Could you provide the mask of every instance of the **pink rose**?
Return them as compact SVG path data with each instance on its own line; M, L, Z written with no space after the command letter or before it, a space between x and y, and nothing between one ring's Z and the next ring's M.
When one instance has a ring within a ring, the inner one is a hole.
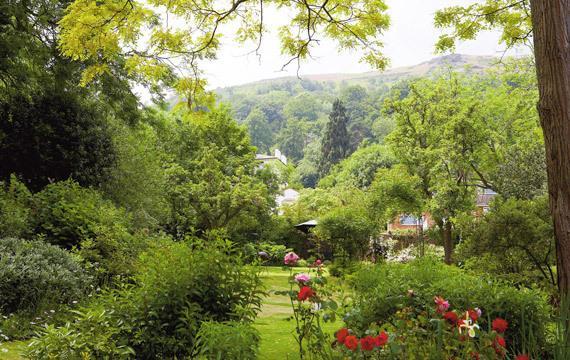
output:
M297 274L295 277L295 281L302 284L306 283L310 281L310 277L309 275L305 273L300 273L302 274Z
M296 264L300 258L298 255L293 252L290 252L286 254L284 258L284 263L287 265L292 265L290 266L296 265Z

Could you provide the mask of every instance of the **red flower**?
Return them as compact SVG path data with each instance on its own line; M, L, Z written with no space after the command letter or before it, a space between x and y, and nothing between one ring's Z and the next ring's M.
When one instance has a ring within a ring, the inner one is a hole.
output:
M469 316L473 322L476 322L478 320L479 316L478 312L472 309L470 309L468 310Z
M498 335L497 336L493 342L493 348L494 348L496 353L500 355L504 355L504 353L506 345L505 339L502 336Z
M443 318L449 322L449 323L454 325L457 324L458 318L457 314L453 312L449 311L451 312L446 312L443 317L445 317Z
M299 301L304 301L314 296L315 296L315 292L309 287L307 286L303 286L300 290L297 297Z
M530 360L530 357L526 354L521 354L516 356L515 360Z
M503 333L507 330L508 326L508 322L505 320L501 318L497 318L492 321L492 329L498 332L499 333Z
M336 332L336 338L338 342L339 343L344 344L346 337L349 336L349 332L347 328L343 328Z
M365 351L369 351L373 350L376 344L376 343L375 339L371 336L367 336L359 340L360 341L361 349Z
M345 347L349 349L350 350L355 351L358 347L358 340L355 335L350 335L346 337L344 343Z
M379 335L374 338L375 342L375 344L377 347L381 347L387 344L388 342L388 334L384 331L382 331Z
M480 360L480 356L478 352L471 352L471 358L475 360Z

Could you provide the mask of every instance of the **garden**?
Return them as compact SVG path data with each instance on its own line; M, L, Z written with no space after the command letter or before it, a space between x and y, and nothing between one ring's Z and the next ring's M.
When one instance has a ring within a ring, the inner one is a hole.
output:
M385 46L391 26L400 32L401 4L382 0L246 0L218 1L150 0L17 0L0 2L0 360L182 359L227 360L455 359L488 360L570 359L570 111L570 47L564 34L570 27L569 2L486 0L466 2L419 0L407 7L440 36L423 56L419 45L405 62ZM500 56L445 54L490 31L507 50ZM259 59L269 44L279 46L287 77L265 76ZM320 59L317 44L329 50L344 50L350 58ZM255 62L228 54L232 45L241 52L250 45ZM303 65L334 73L305 75ZM396 63L414 66L389 66L392 54ZM406 24L406 30L424 36Z

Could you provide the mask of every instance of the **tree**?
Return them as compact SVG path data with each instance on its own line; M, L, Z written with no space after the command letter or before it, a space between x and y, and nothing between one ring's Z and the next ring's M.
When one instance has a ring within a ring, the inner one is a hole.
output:
M238 125L228 114L227 110L222 108L206 114L187 114L175 125L174 138L162 140L169 143L176 155L174 162L168 170L170 188L168 192L172 215L172 220L168 227L171 233L179 237L194 231L203 232L216 229L223 229L235 236L243 236L244 223L251 224L252 219L258 222L270 215L270 210L274 205L274 188L271 184L271 178L267 179L263 173L258 172L254 148L250 145L246 130L243 126Z
M258 108L254 108L247 117L245 121L246 126L247 126L252 145L257 147L259 153L269 153L271 145L273 144L273 136L271 128L263 112Z
M319 166L319 174L322 177L329 173L331 167L341 161L348 155L350 144L347 129L348 118L346 115L345 109L341 101L337 99L333 104L333 109L329 116L329 121L326 126L321 143L321 156Z
M389 140L400 160L408 168L411 173L419 178L421 192L430 212L438 225L444 245L446 263L452 262L454 218L463 212L471 210L474 206L474 186L484 186L486 180L479 176L477 153L486 139L484 133L479 129L480 123L476 111L479 104L469 92L465 84L465 80L454 74L439 77L435 81L427 79L416 81L410 84L408 96L402 98L398 91L386 104L388 112L394 116L397 125Z
M319 187L323 187L328 188L338 186L353 186L362 189L367 189L373 181L379 169L388 168L397 162L396 158L389 147L383 145L373 144L371 145L362 147L333 167L328 175L319 181Z
M452 33L443 35L438 43L438 49L443 50L453 49L455 39L469 40L475 38L479 31L496 27L503 30L501 40L508 46L524 43L528 44L532 41L536 64L539 94L538 108L545 141L550 207L553 218L556 238L557 268L558 286L562 295L566 295L570 289L570 189L568 185L570 179L570 101L570 37L568 33L570 26L570 3L565 0L524 0L512 2L507 0L487 0L482 4L475 4L464 7L455 7L444 9L436 14L436 25L452 29Z
M31 191L38 191L51 182L65 180L71 177L84 186L97 186L103 183L114 163L116 157L109 127L95 105L87 104L77 95L64 93L37 94L30 99L21 95L12 96L5 100L0 99L0 135L2 139L0 143L0 180L8 180L12 173L17 174Z
M548 200L545 195L532 200L526 200L497 198L493 203L489 211L479 218L469 216L461 226L463 240L458 251L461 260L467 263L466 266L474 270L480 269L508 277L512 274L516 274L518 281L527 281L527 286L539 280L542 282L546 281L548 285L554 287L556 283L553 267L555 262L554 255L554 234L551 217L548 210Z
M308 141L307 137L308 127L306 123L300 120L288 119L286 124L277 135L277 146L287 157L290 161L297 162L303 158L304 154L304 150Z
M351 135L351 149L352 151L356 150L361 143L367 139L371 139L373 134L371 129L373 120L370 116L380 110L374 106L372 101L365 88L359 85L355 85L342 89L340 97L342 100L346 108L346 112L350 121L347 126L348 131Z
M370 211L378 221L380 223L385 223L392 220L396 216L402 214L410 214L421 217L425 208L424 197L420 190L421 189L419 176L409 174L405 166L397 165L389 169L379 169L368 192L368 204Z

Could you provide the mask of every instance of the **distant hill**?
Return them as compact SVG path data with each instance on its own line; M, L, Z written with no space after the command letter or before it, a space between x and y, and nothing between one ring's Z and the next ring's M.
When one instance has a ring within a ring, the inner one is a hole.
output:
M374 71L362 73L342 73L322 74L304 75L299 78L292 76L282 77L262 80L240 85L222 88L218 88L214 91L222 95L230 91L239 89L262 86L273 85L290 82L301 82L305 81L335 83L343 82L349 85L353 85L369 83L387 83L410 77L422 77L433 73L446 67L450 67L458 71L481 72L490 67L497 62L498 58L491 56L480 56L457 54L453 54L439 57L411 66L394 68L384 71Z
M463 71L471 73L480 73L494 64L498 60L490 56L447 55L412 66L391 69L381 72L377 71L353 74L340 73L330 74L304 75L301 79L294 76L263 80L237 86L215 89L219 101L230 105L235 119L247 127L251 141L259 153L268 154L279 148L297 168L300 182L307 187L314 186L318 178L317 166L320 153L320 141L324 127L328 121L333 102L337 99L341 99L346 109L350 147L354 151L363 144L382 143L384 139L394 128L394 120L382 112L385 98L389 95L394 86L404 90L407 85L398 82L408 78L429 76L448 67L456 71Z

